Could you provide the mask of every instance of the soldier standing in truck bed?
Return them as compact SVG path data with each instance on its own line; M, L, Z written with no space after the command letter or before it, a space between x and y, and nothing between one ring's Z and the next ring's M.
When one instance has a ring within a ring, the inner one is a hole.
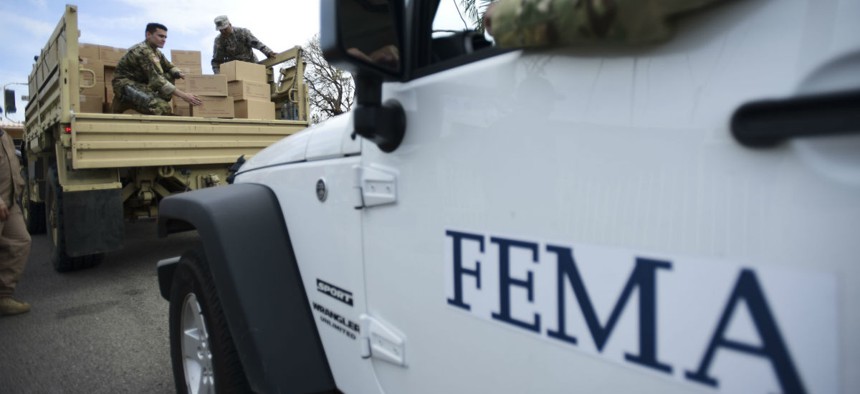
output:
M221 64L231 61L236 60L255 63L258 61L252 49L257 49L270 58L277 54L259 40L247 28L233 27L226 15L222 15L215 18L216 30L221 31L214 41L213 58L211 62L213 73L219 73Z
M193 105L201 105L200 99L194 95L178 90L173 82L177 78L184 78L184 74L179 69L169 62L159 49L164 46L167 36L167 29L164 25L157 23L149 23L146 27L146 40L130 48L118 63L112 83L115 95L112 104L112 112L121 113L128 109L133 109L143 114L160 115L172 115L172 106L170 102L172 96L176 96Z

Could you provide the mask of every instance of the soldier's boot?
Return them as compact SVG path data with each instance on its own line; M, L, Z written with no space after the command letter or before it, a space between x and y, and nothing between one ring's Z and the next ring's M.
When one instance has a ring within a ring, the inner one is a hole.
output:
M2 297L0 300L0 315L4 315L7 316L20 314L28 312L31 308L30 304L16 300L10 297Z

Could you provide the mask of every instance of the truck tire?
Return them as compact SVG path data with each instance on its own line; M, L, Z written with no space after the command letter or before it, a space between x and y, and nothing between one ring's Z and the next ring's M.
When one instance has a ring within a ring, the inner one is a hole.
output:
M34 202L29 200L30 192L30 183L27 177L26 169L22 169L22 177L24 178L25 182L21 204L23 214L28 231L31 234L42 234L46 232L45 206L44 202Z
M171 357L177 393L242 393L251 392L227 324L215 287L202 246L184 254L178 263L170 291L169 324Z
M58 181L56 168L52 166L49 170L48 175L48 183L46 193L46 207L47 205L45 225L52 248L51 258L54 268L58 272L69 272L89 268L99 264L103 259L104 255L103 253L75 257L71 257L66 254L64 217L63 212L63 193Z

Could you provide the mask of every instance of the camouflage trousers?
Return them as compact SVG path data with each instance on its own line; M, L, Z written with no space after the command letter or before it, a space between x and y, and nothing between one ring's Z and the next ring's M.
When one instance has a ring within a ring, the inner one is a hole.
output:
M163 95L153 91L145 84L126 79L118 79L113 81L114 98L111 104L111 111L114 113L122 113L128 109L132 109L142 114L155 115L173 115L171 100L172 95Z

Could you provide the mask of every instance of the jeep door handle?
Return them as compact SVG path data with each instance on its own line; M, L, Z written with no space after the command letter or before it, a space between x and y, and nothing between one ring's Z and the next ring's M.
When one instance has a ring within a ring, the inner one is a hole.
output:
M774 146L790 138L799 137L860 133L860 89L855 89L823 94L805 95L784 99L754 101L744 104L736 110L731 119L731 130L735 139L744 146L756 148L765 148Z

